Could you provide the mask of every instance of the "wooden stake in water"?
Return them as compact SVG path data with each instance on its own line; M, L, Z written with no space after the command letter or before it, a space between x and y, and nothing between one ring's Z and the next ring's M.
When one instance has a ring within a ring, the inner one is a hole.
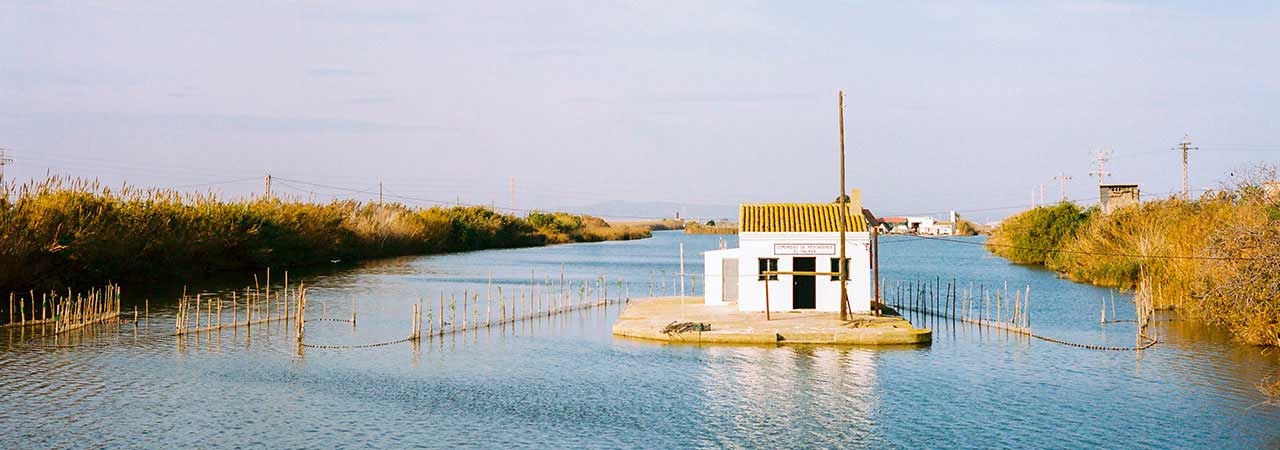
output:
M684 280L685 272L684 261L684 257L683 242L679 242L679 247L680 276L680 291L682 299L682 309L683 307L683 299L686 295Z
M266 270L266 277L265 294L266 300L265 305L268 327L270 326L272 297L271 296L271 287L270 266Z

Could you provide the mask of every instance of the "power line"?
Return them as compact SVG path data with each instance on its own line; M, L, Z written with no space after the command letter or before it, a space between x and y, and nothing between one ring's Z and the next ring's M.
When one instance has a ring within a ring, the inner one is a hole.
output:
M228 184L253 180L257 180L259 178L255 176L255 177L240 178L227 180L202 183L185 184L185 185L168 186L167 189L181 189L185 188L209 186Z
M1162 259L1211 260L1244 261L1267 261L1279 259L1275 257L1261 257L1253 258L1222 256L1176 255L1145 255L1110 252L1097 252L1041 248L1021 246L1009 244L996 244L985 242L974 242L947 238L912 235L902 235L908 237L924 240L938 241L968 245L1000 247L1018 250L1033 251L1048 253L1057 253L1076 254L1092 256L1105 256Z
M1072 177L1064 173L1060 173L1060 174L1052 177L1060 182L1060 195L1061 199L1060 202L1067 202L1065 187L1066 182L1072 179Z
M0 180L4 179L4 166L8 163L13 162L13 159L6 156L6 151L9 149L0 148Z
M447 201L400 195L384 194L386 197L441 206L448 206L453 205L469 207L487 207L487 205L466 203L454 201ZM363 190L330 185L280 177L277 176L272 179L276 180L348 192L359 193L370 195L378 195L377 192ZM668 217L612 215L610 217L633 219L663 220ZM546 210L536 209L510 208L514 211L525 212L541 212ZM567 211L559 211L571 214L582 215L588 215L590 214Z
M1094 171L1090 172L1090 176L1096 176L1098 179L1098 184L1100 185L1104 184L1105 177L1111 175L1111 172L1105 170L1105 165L1110 159L1112 151L1108 149L1100 149L1094 152L1094 160L1098 167Z
M926 216L938 214L946 214L953 210L956 211L970 213L1000 211L1025 208L1026 204L1010 204L1012 205L994 207L980 208L958 208L950 210L940 210L919 212L883 214L884 217L901 216ZM1080 197L1066 200L1069 202L1080 203L1087 205L1098 201L1098 197ZM1149 198L1153 196L1158 196L1179 193L1178 190L1150 193L1143 193L1143 196ZM1198 192L1207 191L1210 189L1192 189L1191 192Z
M1184 200L1189 200L1188 164L1188 150L1198 150L1198 147L1190 147L1191 142L1188 134L1184 134L1184 138L1177 146L1172 149L1176 150L1181 149L1182 163L1182 195Z

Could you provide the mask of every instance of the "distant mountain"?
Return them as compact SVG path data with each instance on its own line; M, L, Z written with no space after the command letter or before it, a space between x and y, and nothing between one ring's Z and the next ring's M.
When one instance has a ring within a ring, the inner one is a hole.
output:
M636 220L652 218L674 218L678 212L681 218L702 219L700 220L713 219L717 220L724 219L737 220L738 212L738 205L730 205L689 204L673 202L642 202L619 201L615 202L604 202L564 209L568 211L579 212L602 217L608 220Z

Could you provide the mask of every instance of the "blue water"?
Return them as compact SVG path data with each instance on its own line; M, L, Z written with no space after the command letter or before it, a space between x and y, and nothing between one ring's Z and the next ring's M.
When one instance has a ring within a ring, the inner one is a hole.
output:
M1089 351L916 317L912 320L936 328L932 346L903 348L755 347L670 345L614 338L608 333L618 307L591 309L505 327L361 350L299 349L282 325L173 338L174 298L151 298L151 318L76 341L93 345L49 350L22 343L35 331L3 330L8 345L0 350L0 447L298 448L407 447L565 448L795 447L1280 448L1280 407L1266 405L1255 386L1266 376L1280 374L1280 357L1231 343L1222 333L1189 321L1156 322L1161 344L1142 353ZM687 273L701 273L700 251L717 248L720 237L659 231L653 239L389 259L307 278L310 317L349 318L351 298L357 299L357 326L336 322L307 323L308 343L355 344L401 339L410 331L409 306L420 301L437 312L439 297L495 296L499 285L506 297L527 287L531 274L540 283L564 279L597 292L602 275L613 297L679 293L679 243L685 243ZM886 236L882 242L882 277L889 280L951 280L1031 289L1032 328L1042 334L1088 344L1133 345L1133 323L1099 324L1101 302L1111 291L1057 279L1052 272L1008 264L975 246ZM1133 318L1131 297L1117 293L1118 318ZM231 286L190 286L190 290L224 295ZM687 293L701 292L701 280L686 280Z

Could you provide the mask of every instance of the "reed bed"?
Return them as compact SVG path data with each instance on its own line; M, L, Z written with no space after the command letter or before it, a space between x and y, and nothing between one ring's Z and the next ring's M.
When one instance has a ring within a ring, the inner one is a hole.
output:
M298 267L389 256L543 245L551 243L648 237L647 229L614 227L599 219L559 213L544 214L557 218L549 223L538 221L539 213L526 219L480 207L444 207L416 208L394 203L364 203L350 200L316 203L281 197L259 197L240 200L223 200L213 193L181 193L171 190L105 186L97 181L57 176L24 184L0 183L0 254L0 291L60 289L112 280L120 282L167 279L196 273L253 271L269 267Z
M1076 281L1133 290L1143 308L1175 310L1187 317L1202 320L1227 330L1236 340L1250 345L1280 347L1280 245L1280 194L1267 189L1264 182L1277 179L1276 167L1261 167L1223 184L1221 189L1205 193L1197 199L1172 198L1147 202L1105 215L1096 209L1083 210L1070 204L1034 209L1009 218L994 231L987 249L1014 262L1040 264ZM1273 396L1280 395L1280 381L1274 378L1260 386L1263 392Z
M739 233L739 228L735 225L706 225L695 223L689 223L684 229L685 234L722 234L727 235Z
M1155 309L1168 309L1227 328L1240 342L1265 346L1280 346L1280 269L1280 216L1280 198L1266 193L1257 183L1245 182L1208 193L1192 201L1175 198L1148 202L1104 215L1095 208L1083 210L1072 204L1033 209L1005 220L988 242L988 250L1015 262L1039 264L1077 281L1125 289L1137 289L1145 276L1150 278L1150 299Z
M530 213L526 219L529 225L540 231L546 238L548 243L593 242L616 240L628 240L646 238L651 236L650 228L640 225L631 225L627 224L613 225L601 218L583 215L576 215L559 212L535 212Z

